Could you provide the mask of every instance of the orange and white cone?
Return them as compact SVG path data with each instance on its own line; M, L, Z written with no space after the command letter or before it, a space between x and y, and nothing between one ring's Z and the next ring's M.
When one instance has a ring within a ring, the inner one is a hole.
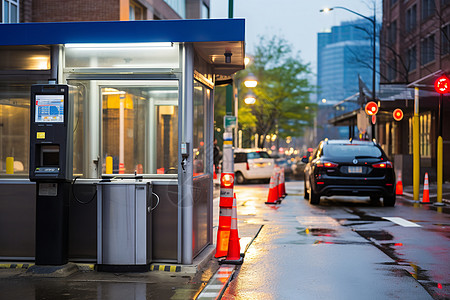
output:
M277 204L278 198L278 191L276 187L275 177L276 176L272 175L270 181L268 197L267 203L266 201L265 204Z
M429 188L428 173L425 173L424 185L423 194L422 202L420 203L430 203L429 194Z
M227 257L219 262L221 264L243 264L243 258L240 253L240 246L238 230L237 223L237 212L236 195L234 195L232 211L230 232L228 250Z
M228 252L228 247L230 235L231 222L233 199L234 175L233 173L222 173L221 176L220 202L219 203L220 208L219 215L219 223L217 235L216 251L215 256L217 258L226 256Z
M287 196L285 184L285 173L284 168L280 169L282 170L281 175L281 180L282 196L283 198Z
M396 195L403 195L403 189L402 178L402 174L400 170L397 177L396 190Z
M282 180L281 169L278 169L277 174L277 182L278 198L278 202L281 202L283 197L282 186Z

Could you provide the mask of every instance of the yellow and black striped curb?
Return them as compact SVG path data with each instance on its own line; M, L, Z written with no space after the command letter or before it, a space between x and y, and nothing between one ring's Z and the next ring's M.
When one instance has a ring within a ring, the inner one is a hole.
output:
M158 271L175 272L181 272L181 266L171 265L151 265L150 271Z
M0 269L27 269L35 264L19 263L20 264L13 263L9 263L11 264L0 264Z

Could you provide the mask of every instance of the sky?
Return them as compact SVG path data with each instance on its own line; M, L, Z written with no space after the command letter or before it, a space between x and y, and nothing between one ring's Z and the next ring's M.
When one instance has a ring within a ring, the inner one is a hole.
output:
M312 73L317 73L317 33L329 29L333 26L338 25L343 21L355 20L360 17L341 9L336 9L328 13L320 13L319 10L326 7L341 6L348 8L361 14L369 17L373 15L373 6L374 0L234 0L234 18L244 18L246 21L246 54L251 54L259 40L259 36L281 36L291 44L294 52L300 51L300 56L303 63L310 63ZM211 18L228 18L228 0L210 0L210 10ZM381 0L376 0L377 16L377 21L381 21L381 17L382 7Z

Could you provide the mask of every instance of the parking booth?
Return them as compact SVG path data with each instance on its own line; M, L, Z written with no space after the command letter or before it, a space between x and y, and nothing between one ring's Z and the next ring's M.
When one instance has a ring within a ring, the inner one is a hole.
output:
M34 23L2 24L0 28L0 190L0 241L0 260L34 260L36 233L36 183L30 180L29 170L39 168L30 158L30 93L32 85L49 83L49 79L55 78L55 84L69 87L71 129L68 135L72 167L68 220L68 261L112 263L145 264L156 262L191 264L196 256L213 243L213 162L214 86L219 81L228 80L233 73L244 68L244 20L238 19L217 20L172 20L111 22ZM120 242L120 224L131 230L125 236L135 240ZM37 139L47 139L38 127ZM53 167L39 170L57 170Z

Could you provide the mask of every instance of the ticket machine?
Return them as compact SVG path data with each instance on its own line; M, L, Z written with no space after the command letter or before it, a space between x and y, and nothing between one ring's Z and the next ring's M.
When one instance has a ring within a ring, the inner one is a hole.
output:
M31 86L30 129L30 163L29 176L30 180L36 182L36 234L35 261L36 265L62 265L68 262L68 223L69 203L71 195L71 183L73 171L72 164L73 151L72 130L72 111L73 99L69 99L69 86L57 84L45 84Z

